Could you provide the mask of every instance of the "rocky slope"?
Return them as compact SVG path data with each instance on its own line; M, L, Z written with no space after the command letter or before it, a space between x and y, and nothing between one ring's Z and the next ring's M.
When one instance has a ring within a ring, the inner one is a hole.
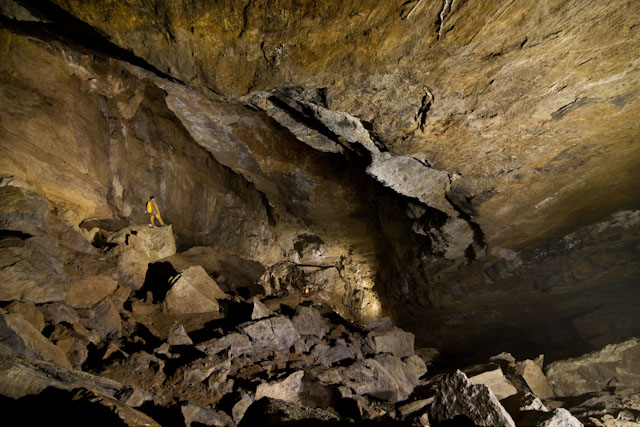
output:
M0 390L4 419L27 426L57 420L69 425L82 425L91 414L101 414L96 425L209 425L213 426L290 425L426 425L465 420L481 425L583 425L560 405L576 405L563 399L567 396L585 395L591 400L579 404L581 419L605 425L611 417L632 421L640 420L637 404L638 340L605 348L601 353L552 364L545 377L541 369L542 359L517 362L508 353L495 356L492 364L432 375L427 372L427 364L434 364L434 350L414 348L414 335L394 326L388 318L377 319L361 329L309 295L243 298L233 289L221 286L186 254L176 254L172 229L141 226L108 233L101 249L85 250L84 265L102 265L100 272L66 270L68 282L50 284L49 292L36 298L33 283L22 282L19 277L6 277L16 294L0 312L1 359ZM2 252L37 246L37 237L5 236ZM611 386L618 388L614 396L607 392Z

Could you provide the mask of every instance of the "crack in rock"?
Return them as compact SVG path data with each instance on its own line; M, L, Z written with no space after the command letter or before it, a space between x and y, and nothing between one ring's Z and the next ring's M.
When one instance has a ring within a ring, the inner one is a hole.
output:
M335 111L325 107L322 89L316 90L306 90L302 88L286 88L267 91L252 95L250 99L251 104L263 110L278 123L287 128L300 140L318 151L342 153L346 150L358 152L360 146L372 153L380 153L370 134L357 117L345 112Z

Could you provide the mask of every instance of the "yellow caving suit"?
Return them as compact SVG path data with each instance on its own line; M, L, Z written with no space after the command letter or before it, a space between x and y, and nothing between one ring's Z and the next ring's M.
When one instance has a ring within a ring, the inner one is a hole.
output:
M157 218L158 221L161 226L165 225L160 215L159 209L155 200L149 200L146 205L146 211L150 218L150 225L154 227L155 225L154 218Z

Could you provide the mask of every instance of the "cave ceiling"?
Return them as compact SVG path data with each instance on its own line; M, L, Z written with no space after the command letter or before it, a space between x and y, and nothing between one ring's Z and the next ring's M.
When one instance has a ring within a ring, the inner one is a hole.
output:
M317 151L384 153L417 161L449 176L447 185L459 196L455 209L465 208L481 229L487 246L520 249L558 237L578 227L602 220L613 212L638 206L638 95L638 5L633 1L610 2L580 1L389 1L232 1L208 2L88 1L54 0L63 10L98 30L110 41L172 77L214 99L261 108ZM413 198L421 190L400 192Z

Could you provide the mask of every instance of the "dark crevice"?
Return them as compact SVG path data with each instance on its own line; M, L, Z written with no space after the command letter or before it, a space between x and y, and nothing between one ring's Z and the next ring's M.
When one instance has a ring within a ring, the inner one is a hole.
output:
M78 19L62 8L47 1L14 0L20 5L26 9L33 15L47 22L32 22L12 20L4 16L0 16L0 26L18 34L44 41L55 41L62 42L75 48L81 53L93 55L98 54L126 62L146 70L162 78L177 83L183 82L161 71L129 50L124 49L109 41L108 37L92 26Z
M313 110L294 99L289 97L275 95L269 97L268 100L275 106L290 116L294 120L305 127L310 129L322 135L341 146L346 150L350 150L350 147L346 146L340 141L339 136L334 133L323 123L314 117L315 114Z
M9 238L16 238L21 240L25 240L30 238L34 236L31 234L16 230L0 230L0 240L6 239Z

